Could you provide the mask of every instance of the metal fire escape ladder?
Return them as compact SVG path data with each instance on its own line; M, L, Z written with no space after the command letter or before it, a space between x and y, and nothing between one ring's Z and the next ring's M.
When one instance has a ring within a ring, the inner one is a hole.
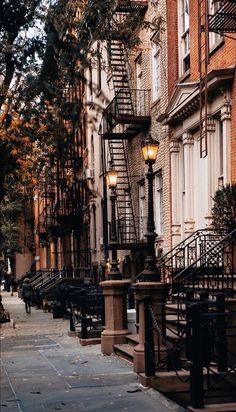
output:
M137 243L137 237L134 212L133 207L131 188L131 185L129 177L128 162L126 155L126 142L122 140L118 140L114 141L109 141L109 147L111 160L115 168L118 173L116 194L117 192L117 204L118 224L118 228L119 240L122 245L127 244L133 244Z
M128 159L126 151L126 144L124 140L114 140L110 139L108 143L111 159L115 168L118 173L117 192L118 231L120 239L122 244L137 243L137 237L132 197L128 163ZM126 64L124 46L122 42L118 40L111 40L109 52L109 56L115 94L119 96L117 99L117 109L119 114L133 115L134 114Z
M207 155L208 149L208 144L207 140L208 134L208 100L207 77L209 57L209 37L208 14L208 0L199 0L198 5L198 54L199 68L198 66L199 74L199 99L200 121L199 136L200 134L200 157L204 159Z

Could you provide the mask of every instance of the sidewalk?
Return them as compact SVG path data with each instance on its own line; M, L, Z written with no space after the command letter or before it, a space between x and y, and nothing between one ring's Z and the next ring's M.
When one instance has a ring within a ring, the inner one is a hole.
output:
M61 319L52 319L52 315L33 308L31 315L25 313L23 301L16 296L11 297L9 293L2 292L4 306L9 312L15 323L15 328L9 327L0 328L1 370L1 411L18 412L47 412L52 411L75 412L118 412L122 411L133 412L145 412L149 411L164 412L174 411L180 412L185 410L152 389L146 389L140 386L130 364L114 356L102 356L99 345L81 347L76 337L68 337L69 321Z

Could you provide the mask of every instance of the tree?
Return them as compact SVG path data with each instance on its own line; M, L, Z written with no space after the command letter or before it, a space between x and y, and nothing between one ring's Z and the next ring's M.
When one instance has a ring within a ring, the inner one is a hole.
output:
M225 228L231 231L236 228L236 182L231 184L227 184L222 188L217 190L213 198L214 204L212 210L212 223L214 227L219 228Z
M22 102L22 88L29 72L36 73L39 69L39 61L43 48L44 41L42 30L37 30L42 18L45 14L46 6L42 0L0 0L0 40L1 44L0 59L0 132L0 149L1 157L0 180L0 202L3 198L5 193L4 186L5 178L7 174L11 174L14 169L16 171L20 169L17 159L24 158L28 145L26 141L20 139L25 137L20 130L20 126L23 122L23 118L21 118L21 111L24 106L24 102Z

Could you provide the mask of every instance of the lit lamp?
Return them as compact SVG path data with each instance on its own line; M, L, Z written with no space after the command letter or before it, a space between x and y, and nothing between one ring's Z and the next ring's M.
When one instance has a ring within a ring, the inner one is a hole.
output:
M118 172L117 172L112 168L110 166L110 168L107 172L106 176L107 182L108 187L111 189L115 189L117 185L117 182Z
M110 243L109 241L112 254L111 268L108 274L108 279L111 280L118 280L122 279L122 276L120 272L118 267L117 252L117 245L118 241L117 241L116 218L116 190L118 173L111 166L106 175L107 184L109 188L111 191L110 197L111 203L111 224Z
M153 140L151 136L147 136L149 137L143 141L141 145L143 157L145 162L148 166L148 170L146 174L146 177L148 181L148 208L147 231L145 235L147 239L147 256L145 260L145 267L142 273L138 277L140 281L160 281L161 279L160 275L156 266L155 251L155 239L157 235L155 231L154 217L153 200L153 185L154 175L152 166L155 162L158 154L159 148L159 142Z
M141 146L142 150L142 154L146 164L151 164L155 163L159 149L159 142L153 140L151 136L150 135L147 139L142 142Z

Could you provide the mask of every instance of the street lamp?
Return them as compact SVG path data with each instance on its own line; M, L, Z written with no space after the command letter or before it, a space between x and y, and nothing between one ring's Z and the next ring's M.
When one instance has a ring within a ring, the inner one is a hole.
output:
M152 166L156 160L159 148L159 142L153 140L151 136L149 136L141 144L143 158L148 166L148 170L146 174L146 177L148 181L148 210L147 231L145 235L147 239L147 256L145 260L145 267L143 271L139 276L139 280L144 281L161 281L160 275L156 266L155 253L155 239L157 235L155 231L154 217L153 202L153 185L154 175Z
M118 267L117 252L117 241L116 218L116 190L118 173L111 167L110 167L106 174L107 184L109 188L111 191L110 197L111 203L111 225L110 244L112 255L111 269L108 275L109 280L118 280L122 279L122 276L120 272Z

